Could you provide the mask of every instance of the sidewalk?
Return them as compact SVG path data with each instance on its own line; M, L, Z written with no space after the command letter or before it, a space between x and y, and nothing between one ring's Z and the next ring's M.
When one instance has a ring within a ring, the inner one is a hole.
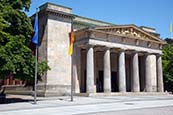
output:
M27 99L30 101L26 102L22 102L5 104L0 104L0 114L6 115L10 115L10 113L16 113L19 115L23 113L25 111L29 112L28 115L32 113L32 115L38 113L43 115L47 113L51 113L51 115L55 113L59 112L59 114L79 114L91 112L109 111L133 109L146 108L154 107L173 106L173 95L163 95L155 96L151 95L153 96L116 96L96 97L79 97L75 96L73 102L70 101L70 96L63 97L39 98L37 104L33 104L33 102L32 97L23 96L23 99Z

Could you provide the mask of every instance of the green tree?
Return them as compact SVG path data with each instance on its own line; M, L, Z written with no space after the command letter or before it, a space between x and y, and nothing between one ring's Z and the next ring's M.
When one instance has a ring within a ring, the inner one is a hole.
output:
M172 88L173 84L173 40L168 38L164 40L168 43L165 45L164 44L163 51L163 58L162 56L163 64L163 73L165 88L165 90L169 91L173 91L173 86Z
M35 60L34 62L35 57L32 55L32 51L29 47L31 41L31 37L33 30L30 19L25 13L25 11L29 11L30 3L31 5L31 0L0 0L0 77L3 78L7 77L10 73L11 74L17 79L26 80L33 80L34 76L35 66ZM38 63L38 74L39 76L43 75L43 73L50 69L46 61L43 61Z

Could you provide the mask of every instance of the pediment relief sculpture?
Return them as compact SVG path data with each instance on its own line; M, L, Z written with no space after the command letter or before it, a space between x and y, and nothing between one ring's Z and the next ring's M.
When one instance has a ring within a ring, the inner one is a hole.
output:
M97 30L99 30L104 31L112 33L126 36L132 38L144 40L150 41L163 42L161 39L149 33L144 31L145 30L142 30L139 28L131 26L129 27L128 25L127 27L121 26L123 27L119 26L115 26L111 27L103 27L99 28L98 26Z

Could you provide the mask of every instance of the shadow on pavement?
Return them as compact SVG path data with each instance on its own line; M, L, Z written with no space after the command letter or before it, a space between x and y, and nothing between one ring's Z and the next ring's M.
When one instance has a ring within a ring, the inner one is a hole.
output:
M8 104L12 103L25 102L29 102L33 101L33 99L29 99L15 98L8 98L4 97L6 98L0 98L0 104Z

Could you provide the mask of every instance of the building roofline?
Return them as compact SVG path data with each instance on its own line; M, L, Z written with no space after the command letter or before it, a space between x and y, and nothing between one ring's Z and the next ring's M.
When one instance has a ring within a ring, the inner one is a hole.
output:
M115 24L103 21L94 19L93 18L89 18L87 17L81 16L74 14L73 13L74 17L76 17L89 20L97 22L111 25L115 25ZM75 20L74 19L74 21L75 21Z
M155 30L157 29L151 27L145 26L140 26L140 28L145 28Z
M45 9L48 5L48 4L56 6L61 7L72 10L72 8L61 5L53 3L47 2L45 3L40 6L39 5L40 10L41 10Z

